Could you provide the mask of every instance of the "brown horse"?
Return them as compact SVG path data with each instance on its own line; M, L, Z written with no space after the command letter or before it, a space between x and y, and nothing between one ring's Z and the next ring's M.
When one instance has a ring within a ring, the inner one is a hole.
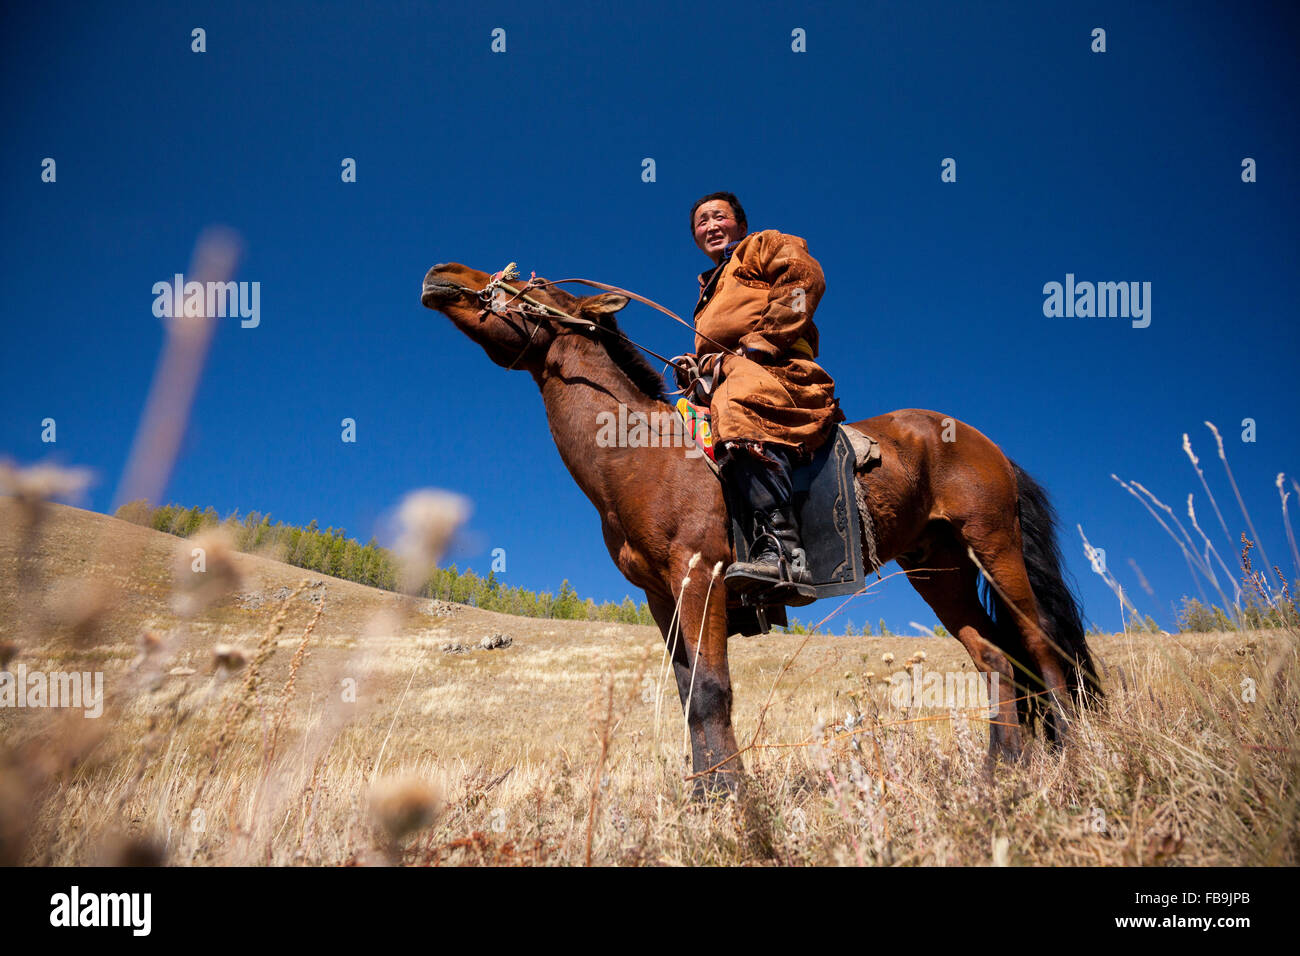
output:
M421 302L448 317L501 367L526 369L540 387L552 434L563 461L600 516L605 544L621 572L644 593L672 654L672 664L689 726L694 770L707 790L736 789L743 772L731 720L727 614L719 578L706 602L711 568L731 561L722 486L703 461L672 447L614 447L597 439L601 413L642 413L651 423L670 413L661 376L621 334L614 316L629 300L618 293L577 297L551 285L528 290L533 299L565 315L526 314L511 307L486 308L488 274L459 264L436 264L425 276ZM990 723L990 758L1020 756L1023 734L1040 718L1051 739L1058 739L1070 704L1099 692L1077 604L1063 578L1053 512L1042 489L977 429L931 411L909 408L850 424L880 442L882 464L858 475L874 528L879 561L896 560L947 630L963 644L980 672L998 675L997 715ZM692 556L699 554L698 564L682 594Z

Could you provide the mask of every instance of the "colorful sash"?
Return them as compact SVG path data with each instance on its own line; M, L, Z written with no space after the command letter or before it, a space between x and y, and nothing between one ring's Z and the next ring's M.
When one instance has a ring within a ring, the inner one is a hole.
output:
M715 460L713 439L710 423L710 412L708 407L696 405L688 401L684 396L677 400L676 409L682 417L687 432L697 445L711 460Z

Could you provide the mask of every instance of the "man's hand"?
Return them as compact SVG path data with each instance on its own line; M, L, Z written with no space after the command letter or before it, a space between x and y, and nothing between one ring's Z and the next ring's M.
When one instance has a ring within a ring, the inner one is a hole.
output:
M698 374L698 362L697 357L693 352L673 357L674 376L679 389L684 391L688 390Z
M722 353L710 353L703 356L689 353L674 357L674 377L679 388L688 392L698 379L712 377Z

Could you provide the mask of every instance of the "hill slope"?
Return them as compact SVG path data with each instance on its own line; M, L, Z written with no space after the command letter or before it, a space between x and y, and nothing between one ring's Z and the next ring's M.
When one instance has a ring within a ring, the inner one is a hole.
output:
M896 707L883 680L923 647L931 672L969 673L966 652L952 639L765 636L731 641L736 736L761 744L744 755L756 795L743 814L701 812L690 805L681 714L674 687L659 680L663 643L654 627L523 618L401 596L244 554L228 556L241 581L226 599L188 617L178 610L175 565L189 563L192 542L76 508L51 505L35 536L25 535L16 502L0 498L0 632L8 669L102 672L107 701L99 720L73 710L0 707L0 862L94 863L141 857L174 863L583 862L592 807L592 859L609 863L988 863L992 838L1010 834L1012 863L1292 863L1298 858L1295 637L1276 633L1094 638L1108 688L1108 711L1078 722L1068 765L1035 746L1025 766L1001 768L992 784L984 771L985 724L979 713ZM250 663L232 672L212 665L215 644L236 646ZM1246 676L1258 686L1258 702L1243 703L1239 687ZM509 636L508 647L477 649L482 637ZM602 764L598 739L607 733L612 745ZM1245 759L1249 786L1234 784Z

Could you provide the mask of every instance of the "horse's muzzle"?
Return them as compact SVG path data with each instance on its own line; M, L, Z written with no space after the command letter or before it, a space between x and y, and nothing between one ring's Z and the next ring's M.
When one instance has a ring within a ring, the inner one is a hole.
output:
M438 280L426 281L422 288L421 302L425 307L434 308L460 296L464 290L457 284Z

